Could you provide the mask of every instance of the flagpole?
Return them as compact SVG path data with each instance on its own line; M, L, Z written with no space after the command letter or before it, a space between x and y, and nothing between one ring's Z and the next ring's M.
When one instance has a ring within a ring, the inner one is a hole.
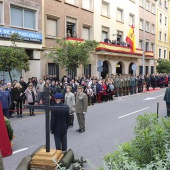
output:
M146 27L145 22L145 8L146 2L145 4L146 0L144 0L143 9L143 51L142 64L142 77L144 80L145 76L145 31Z

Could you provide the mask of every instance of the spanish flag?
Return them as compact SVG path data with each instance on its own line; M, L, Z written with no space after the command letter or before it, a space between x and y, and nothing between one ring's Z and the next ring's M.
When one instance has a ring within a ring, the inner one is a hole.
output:
M131 51L133 54L136 50L136 44L134 30L134 26L132 25L129 32L127 37L126 38L126 42L130 44Z

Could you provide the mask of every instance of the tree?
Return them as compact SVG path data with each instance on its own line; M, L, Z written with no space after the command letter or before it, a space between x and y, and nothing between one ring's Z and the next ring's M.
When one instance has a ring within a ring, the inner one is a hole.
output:
M16 46L15 42L20 41L22 41L21 40L18 34L12 34L11 36L11 40L13 43L13 45L9 47L0 46L0 69L1 71L5 71L9 73L10 79L12 83L12 78L11 71L15 69L18 71L23 71L21 70L28 71L29 69L29 58L25 51L25 49L16 47Z
M81 65L85 66L86 67L90 62L90 52L94 51L96 47L99 44L95 41L89 41L79 42L77 41L73 42L67 41L64 39L57 39L56 42L55 51L52 51L49 55L49 56L53 61L53 62L62 66L66 68L66 70L72 70L75 74L75 70Z
M166 74L170 73L170 61L166 60L158 60L158 64L156 68L158 73L168 73Z

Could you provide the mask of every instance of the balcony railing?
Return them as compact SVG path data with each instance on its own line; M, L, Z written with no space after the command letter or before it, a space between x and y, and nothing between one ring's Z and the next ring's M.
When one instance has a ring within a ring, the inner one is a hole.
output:
M134 53L132 53L130 47L123 46L119 45L110 44L108 43L100 42L98 46L96 48L96 52L104 52L102 53L106 52L115 53L126 54L135 56L142 57L143 53L142 49L138 49L138 47ZM145 54L145 58L148 59L154 59L154 52L150 51L146 51ZM67 38L68 41L74 41L72 42L76 41L83 42L84 40L85 39L75 38Z

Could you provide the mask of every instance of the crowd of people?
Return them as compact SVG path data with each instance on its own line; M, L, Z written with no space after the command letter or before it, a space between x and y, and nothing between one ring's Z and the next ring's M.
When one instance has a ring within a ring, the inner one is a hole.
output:
M4 115L9 118L12 118L14 113L16 112L18 118L22 118L23 108L25 104L33 105L36 103L43 104L44 100L44 95L45 87L49 87L50 91L50 105L54 105L55 103L54 97L56 93L62 93L63 97L62 101L66 102L68 97L72 96L71 97L74 101L72 105L76 105L74 104L78 90L78 86L81 85L83 88L84 93L86 93L88 98L88 105L93 105L97 103L105 102L113 100L115 97L119 97L143 92L151 87L154 89L157 87L163 88L168 86L168 81L170 81L170 74L158 74L146 75L143 80L142 75L137 76L131 75L112 75L114 74L109 75L107 74L105 78L99 78L96 76L87 76L83 75L80 77L75 77L73 80L70 75L64 75L60 81L56 76L48 75L38 81L36 77L29 78L27 83L24 81L23 77L20 77L20 81L15 80L12 82L8 82L6 85L3 79L0 82L0 100L2 104ZM30 116L34 116L34 109L30 109Z
M110 44L121 46L126 47L130 47L130 44L129 44L124 41L120 42L122 41L115 40L111 40L108 38L107 38L103 40L105 41L103 42Z

